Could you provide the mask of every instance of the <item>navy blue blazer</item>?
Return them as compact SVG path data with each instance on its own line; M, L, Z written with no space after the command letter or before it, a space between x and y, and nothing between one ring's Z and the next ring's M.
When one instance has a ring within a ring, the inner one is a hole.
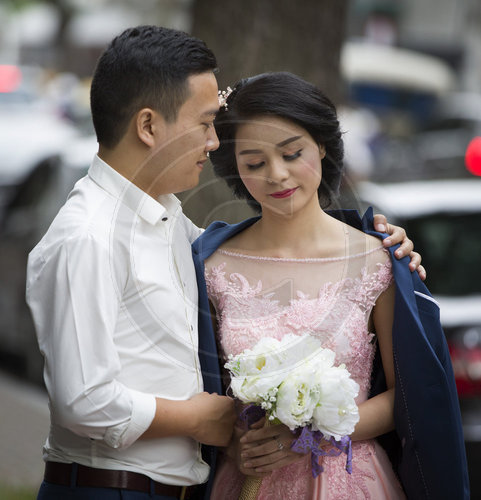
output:
M409 272L407 256L400 261L392 255L396 247L390 247L392 269L396 288L393 331L393 348L395 372L395 396L394 409L395 431L378 438L388 454L409 499L458 500L469 499L469 485L465 450L458 398L448 348L440 322L438 306L416 272ZM225 241L255 222L259 218L251 218L235 225L219 222L213 222L192 246L199 290L199 354L203 372L205 391L222 393L221 373L214 331L212 325L204 275L204 261ZM361 219L356 211L341 211L329 212L334 216L367 233L382 238L387 236L374 231L372 208ZM378 352L374 361L371 397L387 389L380 356ZM210 484L215 470L216 450L211 447L206 450L206 459L211 465ZM206 499L211 494L209 484Z

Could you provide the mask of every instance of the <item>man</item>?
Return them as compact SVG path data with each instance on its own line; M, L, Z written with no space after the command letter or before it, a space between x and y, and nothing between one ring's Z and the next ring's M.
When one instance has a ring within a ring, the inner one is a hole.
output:
M178 200L173 194L196 186L209 152L219 147L213 124L218 107L215 57L203 42L178 31L150 26L129 29L113 40L98 62L91 88L91 110L100 149L85 178L79 181L42 240L29 255L27 283L27 298L35 323L40 348L45 358L45 381L50 400L51 430L43 452L46 463L45 480L39 492L39 499L95 499L126 498L192 498L200 493L193 487L206 481L210 468L202 459L200 444L224 446L229 442L235 417L232 399L204 392L198 353L197 310L197 288L190 245L201 232L183 214ZM403 249L412 250L408 241Z

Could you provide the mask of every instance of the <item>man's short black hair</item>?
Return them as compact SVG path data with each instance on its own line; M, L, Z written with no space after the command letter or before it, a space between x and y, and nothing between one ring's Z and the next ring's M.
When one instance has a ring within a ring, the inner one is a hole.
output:
M216 69L217 63L214 55L204 42L181 31L160 27L147 25L127 29L112 41L99 59L93 78L90 95L92 118L99 143L110 148L114 147L126 132L129 122L136 112L145 107L149 107L161 113L165 120L171 122L176 120L178 111L189 95L189 90L187 80L189 76Z
M234 90L227 99L227 108L221 107L214 123L221 146L215 151L210 151L210 158L216 174L224 179L237 197L245 200L259 212L260 206L252 197L243 183L238 173L235 155L235 140L238 126L257 118L270 115L288 120L306 130L317 144L325 146L326 154L322 162L322 179L318 191L320 202L323 207L328 206L333 198L338 195L343 171L343 158L344 150L342 136L335 106L317 87L297 76L287 72L267 73L244 79L235 84Z

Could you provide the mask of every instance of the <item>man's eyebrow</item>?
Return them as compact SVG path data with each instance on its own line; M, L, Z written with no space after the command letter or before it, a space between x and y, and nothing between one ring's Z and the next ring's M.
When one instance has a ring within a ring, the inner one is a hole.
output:
M220 109L216 108L214 109L208 110L202 113L201 117L207 116L211 116L215 117Z
M294 136L287 139L275 145L279 148L284 146L301 138L302 138L302 134L298 136ZM262 153L262 150L253 149L251 150L243 150L239 152L239 155L257 154Z

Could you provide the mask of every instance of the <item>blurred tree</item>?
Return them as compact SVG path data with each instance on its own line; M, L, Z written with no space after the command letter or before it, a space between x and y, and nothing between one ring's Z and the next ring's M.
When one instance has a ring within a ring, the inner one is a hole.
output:
M194 0L192 33L205 41L216 54L221 72L218 74L219 84L222 88L232 84L240 78L267 71L287 70L297 74L321 87L337 103L341 97L340 89L339 58L341 46L344 39L348 5L348 0L304 0L297 2L290 0L225 0L221 2L214 0Z
M76 12L76 8L71 2L64 0L43 0L48 4L53 5L57 10L59 17L59 24L55 39L53 44L56 49L57 55L56 53L58 67L62 69L71 69L70 59L71 57L71 50L70 43L67 36L67 31L69 24Z
M71 2L64 0L42 0L46 3L52 5L56 8L59 15L59 28L57 34L57 38L56 43L60 46L64 45L66 30L69 23L76 12L76 8Z
M340 102L342 95L340 76L340 51L345 34L348 6L348 0L304 0L297 2L290 0L203 0L194 0L192 7L192 33L206 42L216 55L220 71L217 76L221 90L232 85L240 78L268 71L288 70L321 87L334 102ZM244 201L234 201L231 193L223 181L216 179L210 167L202 172L201 183L195 190L181 195L186 213L198 224L204 226L215 218L235 222L251 214Z

